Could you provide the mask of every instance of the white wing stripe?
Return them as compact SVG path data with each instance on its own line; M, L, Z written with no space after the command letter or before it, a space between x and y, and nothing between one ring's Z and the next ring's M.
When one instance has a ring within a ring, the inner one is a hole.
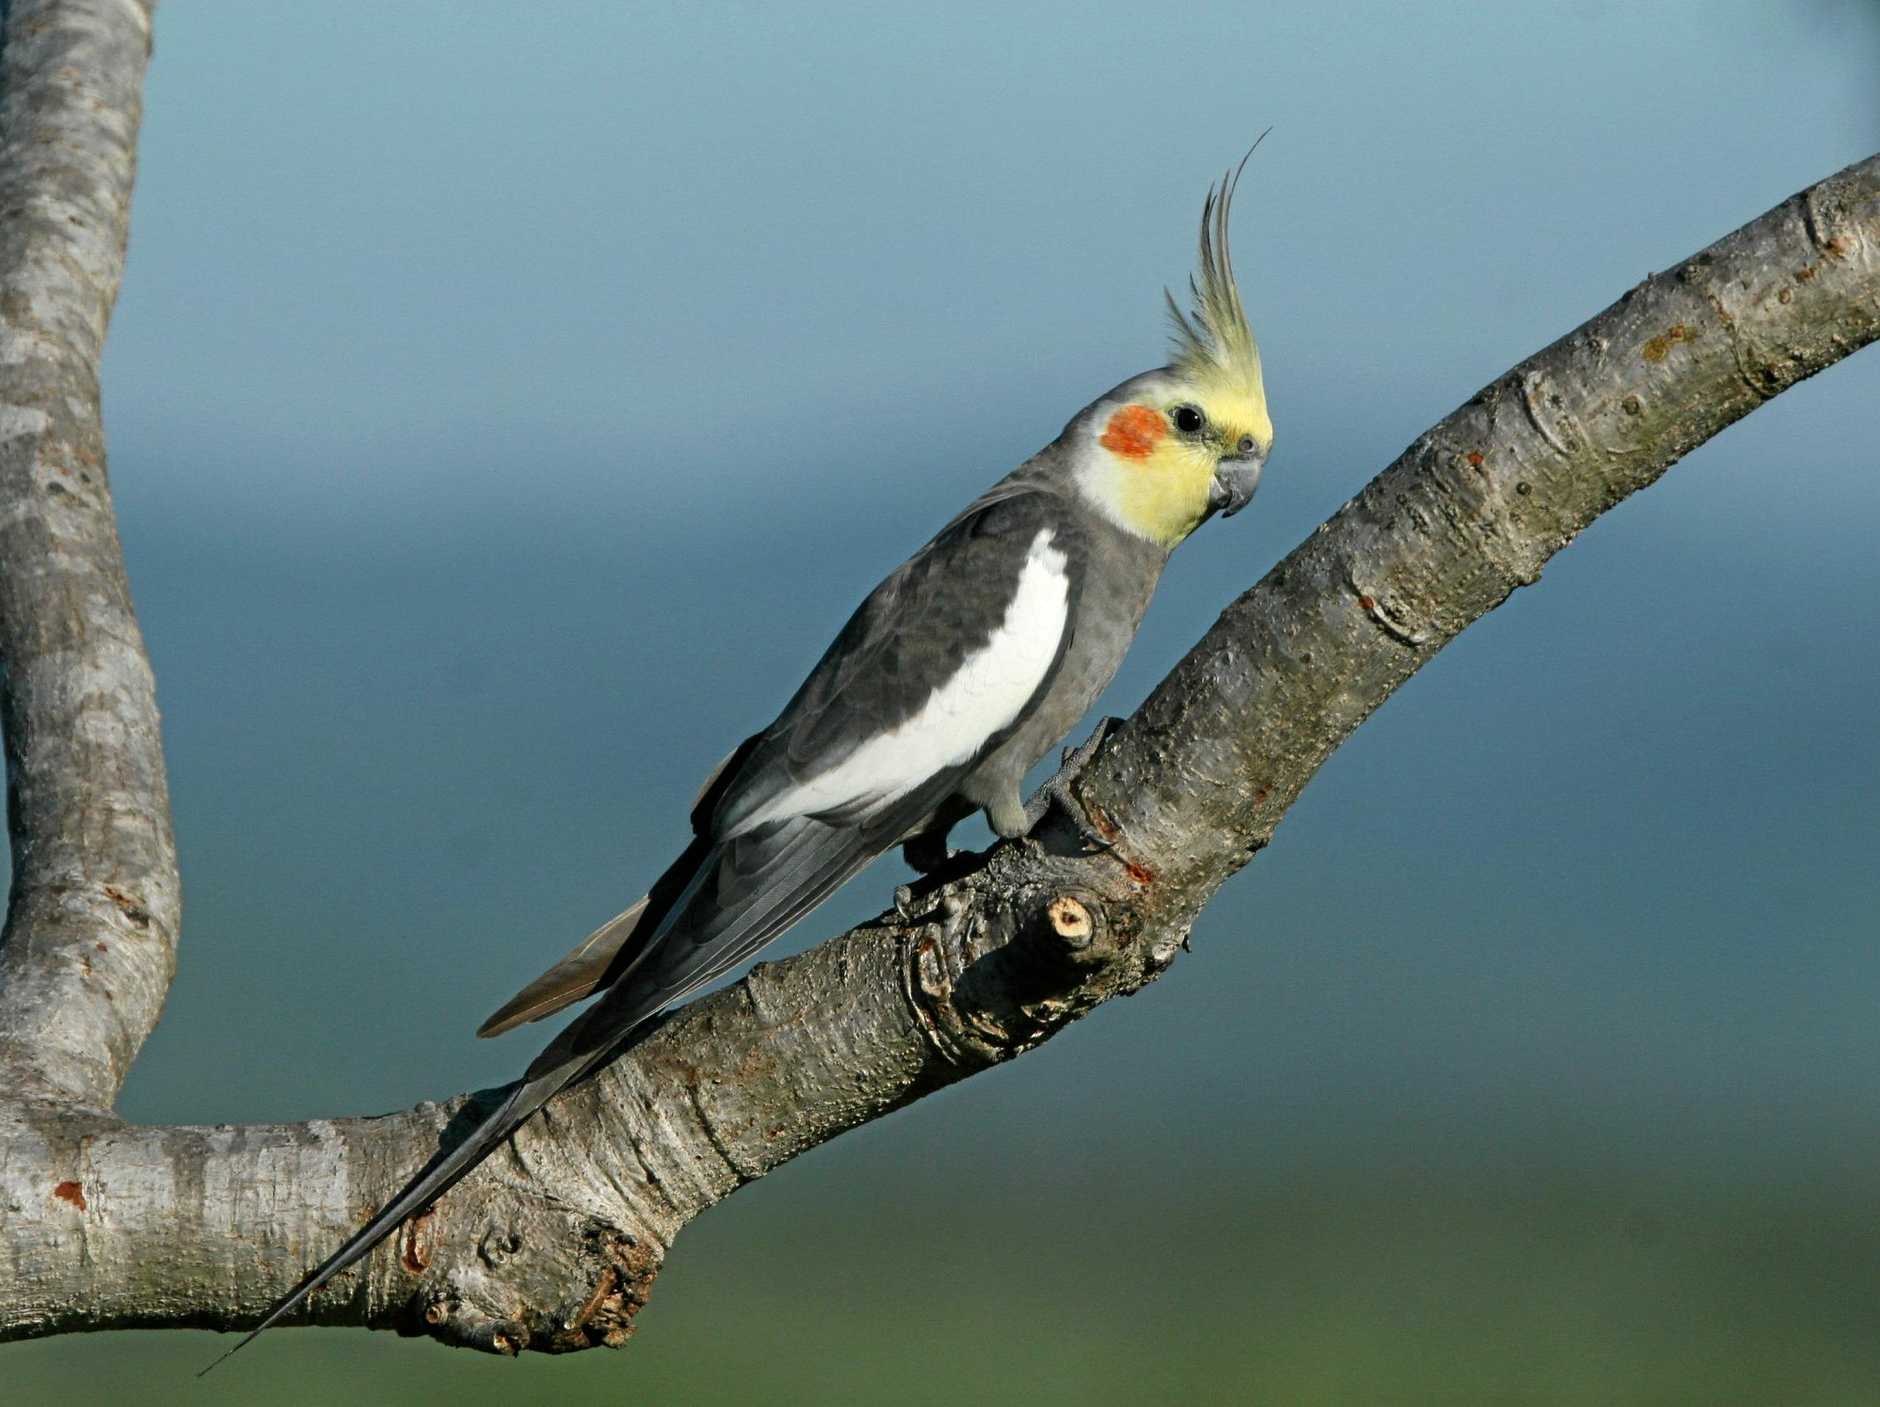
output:
M924 706L897 727L867 740L835 766L776 796L737 826L740 834L767 822L829 810L861 801L888 800L906 794L941 770L967 762L988 739L1012 723L1044 679L1057 652L1068 618L1069 582L1065 554L1052 546L1054 532L1047 526L1034 537L1003 620L984 646L967 656L956 673L930 695Z

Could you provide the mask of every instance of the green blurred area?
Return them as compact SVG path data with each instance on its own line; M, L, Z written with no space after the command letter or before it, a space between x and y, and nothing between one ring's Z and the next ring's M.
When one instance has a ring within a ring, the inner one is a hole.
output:
M563 1404L568 1402L961 1404L1320 1403L1720 1404L1863 1407L1880 1387L1880 1332L1871 1285L1880 1239L1870 1197L1855 1187L1772 1187L1731 1192L1617 1176L1511 1180L1358 1168L1316 1174L1308 1189L1251 1181L1243 1196L1196 1195L1173 1167L1120 1198L1070 1196L1048 1175L976 1198L970 1185L917 1176L897 1185L784 1174L731 1202L686 1232L625 1350L509 1361L349 1330L278 1331L198 1383L191 1375L228 1342L200 1333L121 1333L13 1346L5 1351L7 1401L24 1403Z

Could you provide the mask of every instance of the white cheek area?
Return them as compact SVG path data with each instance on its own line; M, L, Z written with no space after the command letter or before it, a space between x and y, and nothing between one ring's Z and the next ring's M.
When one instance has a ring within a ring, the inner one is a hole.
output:
M738 826L738 834L768 822L870 801L889 801L906 794L942 770L966 764L990 738L1013 722L1046 677L1067 625L1069 588L1065 554L1052 546L1054 531L1045 527L1034 538L1001 623L983 646L966 657L955 674L934 690L922 707L897 727L864 742L838 764L777 796Z
M1123 479L1127 471L1111 452L1099 445L1091 444L1073 470L1073 482L1086 505L1116 527L1138 536L1143 536L1140 526L1129 520L1122 503Z

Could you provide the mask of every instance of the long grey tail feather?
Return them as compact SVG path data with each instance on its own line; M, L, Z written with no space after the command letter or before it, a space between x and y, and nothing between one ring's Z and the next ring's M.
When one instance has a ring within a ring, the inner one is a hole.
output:
M332 1278L359 1261L409 1217L446 1192L473 1169L552 1096L602 1059L605 1053L575 1057L518 1083L498 1106L464 1140L420 1171L404 1189L388 1204L312 1272L295 1291L278 1303L254 1330L196 1375L203 1377L298 1307Z
M871 860L883 847L854 833L801 818L784 841L784 852L760 866L761 882L732 900L718 888L723 853L707 852L674 897L648 947L665 947L672 927L696 925L712 936L671 951L667 964L641 966L552 1042L498 1107L462 1142L419 1172L398 1196L341 1246L251 1332L197 1376L203 1376L282 1319L337 1274L361 1260L405 1220L450 1189L556 1093L611 1056L653 1014L741 962ZM894 816L881 828L884 835L899 835L926 803L913 797L906 816ZM690 911L701 898L709 905L702 915Z

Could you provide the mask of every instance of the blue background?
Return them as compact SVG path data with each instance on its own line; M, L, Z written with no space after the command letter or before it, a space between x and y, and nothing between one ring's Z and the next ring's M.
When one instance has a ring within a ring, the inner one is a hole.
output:
M1230 600L1450 407L1638 282L1880 144L1880 8L1863 0L1625 4L849 7L169 3L159 13L129 268L106 363L106 410L124 543L163 702L187 901L181 975L122 1106L141 1121L277 1120L380 1111L510 1078L536 1040L472 1041L476 1021L664 867L697 784L727 746L770 719L858 598L964 501L1042 444L1092 395L1162 358L1161 288L1186 278L1202 191L1269 124L1235 210L1239 277L1264 347L1278 448L1254 511L1201 533L1177 558L1104 710L1127 713ZM26 1393L189 1401L1552 1402L1869 1402L1880 1365L1870 1191L1880 1140L1876 411L1880 354L1868 352L1779 398L1608 517L1414 680L1325 767L1265 852L1198 921L1192 957L1038 1053L815 1152L718 1208L683 1237L627 1354L504 1363L354 1331L278 1332L199 1387L186 1377L218 1344L193 1333L95 1336L0 1349ZM778 947L801 947L881 908L902 871L884 860Z

